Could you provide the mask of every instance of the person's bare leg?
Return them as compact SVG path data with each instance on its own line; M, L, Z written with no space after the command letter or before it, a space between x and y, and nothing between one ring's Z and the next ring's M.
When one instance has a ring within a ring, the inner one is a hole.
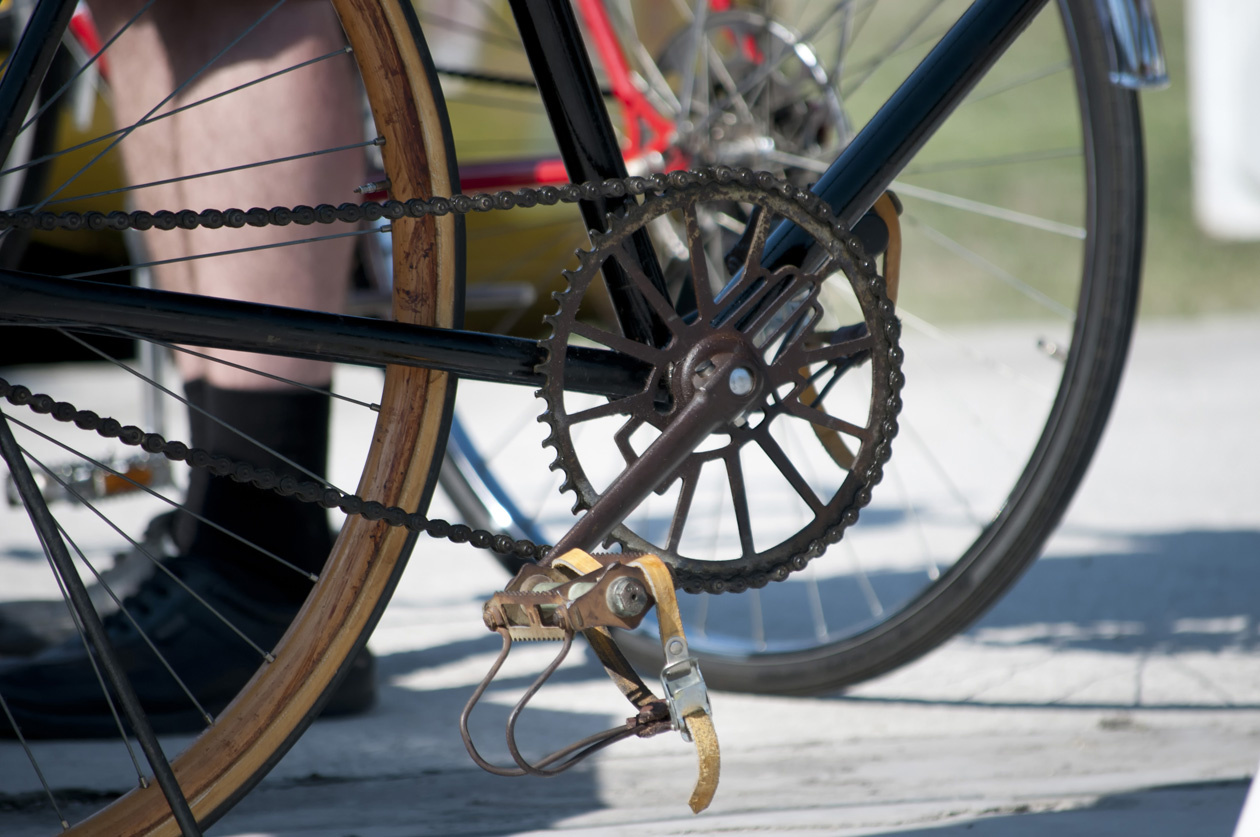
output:
M170 110L341 48L342 33L330 5L292 0L258 24L269 4L240 0L159 2L109 52L112 103L119 126L135 124L179 86L188 83L159 112ZM340 56L278 77L133 131L119 146L131 182L141 183L355 144L363 139L360 101L350 56ZM157 266L156 280L162 288L298 307L337 311L344 302L354 238L342 239ZM132 198L137 207L152 210L248 208L343 202L364 179L363 151L357 149L138 190ZM290 226L234 230L148 231L143 238L150 257L158 261L317 236L329 228ZM325 363L213 350L206 353L306 384L326 384L330 373ZM247 372L182 356L179 362L185 379L203 378L217 386L238 389L272 388L276 384ZM103 32L114 32L142 4L136 0L96 0L91 7ZM256 28L220 59L209 63L233 38L252 25Z

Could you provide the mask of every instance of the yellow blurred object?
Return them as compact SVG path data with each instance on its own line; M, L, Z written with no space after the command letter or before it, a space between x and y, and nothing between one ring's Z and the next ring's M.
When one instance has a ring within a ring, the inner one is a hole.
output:
M60 184L75 178L47 208L54 211L96 211L105 213L128 209L123 192L75 199L79 195L94 195L119 189L126 183L119 155L110 145L116 138L100 139L81 148L75 148L114 129L107 99L99 89L94 92L87 120L81 123L75 107L69 105L56 108L56 128L52 150L73 149L54 157L43 176L46 184ZM84 231L69 236L36 230L31 240L51 247L113 258L126 258L122 235L113 231ZM150 211L176 207L145 207ZM94 161L104 151L104 156Z

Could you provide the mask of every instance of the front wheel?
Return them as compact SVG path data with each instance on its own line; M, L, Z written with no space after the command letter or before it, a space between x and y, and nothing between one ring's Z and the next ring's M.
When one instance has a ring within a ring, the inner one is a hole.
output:
M1081 481L1102 433L1124 365L1137 300L1144 221L1142 144L1136 98L1108 83L1106 41L1092 1L1067 0L1047 7L898 177L892 187L901 204L902 256L898 305L905 359L901 433L872 503L838 545L787 580L736 596L701 593L680 599L688 637L712 686L773 694L811 692L857 683L905 664L939 645L978 618L1039 554ZM731 163L773 171L800 183L812 182L908 74L967 4L889 2L784 6L776 16L741 8L709 14L698 46L689 22L637 21L639 41L657 45L658 64L642 77L659 88L655 100L688 109L669 114L683 130L678 143L696 163ZM496 484L496 514L533 538L554 541L566 526L567 501L545 477L546 452L527 464L524 440L468 422L465 454ZM649 543L668 527L670 508L649 498L626 522ZM659 651L649 635L623 635L626 652L650 667ZM806 474L813 438L786 452ZM710 537L716 546L734 529L718 520ZM484 397L472 386L463 389L461 403ZM838 322L852 321L852 312L836 310Z

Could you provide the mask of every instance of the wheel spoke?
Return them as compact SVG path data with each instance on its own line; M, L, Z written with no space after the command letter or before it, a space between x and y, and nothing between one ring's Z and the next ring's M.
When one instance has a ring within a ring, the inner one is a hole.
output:
M49 803L63 830L68 830L71 826L62 811L40 765L27 741L2 694L0 694L0 708L33 769ZM133 752L132 759L143 783L144 778Z
M150 486L138 481L124 472L71 447L63 442L10 415L8 421L75 456L99 471L107 474L129 485L135 490L146 493L174 509L195 518L199 522L235 540L242 545L302 576L313 582L319 581L316 574L303 570L292 563L252 542L218 523L207 518L196 511L165 496ZM168 570L158 562L158 566L169 574ZM175 580L183 587L183 582L172 575ZM269 653L258 649L265 656L269 658Z
M151 117L199 78L223 56L232 50L235 46L282 6L286 0L280 0L269 7L248 27L238 35L209 61L178 86L145 114L141 121ZM34 211L38 211L58 196L68 187L76 181L138 127L138 122L121 132L101 151L57 187L41 202L34 207Z
M965 105L981 101L1009 92L1020 89L1031 84L1054 76L1060 73L1071 72L1072 66L1070 61L1064 60L1029 72L1002 84L976 91L961 104Z
M52 566L52 573L57 585L61 598L66 604L77 634L98 686L104 698L120 740L123 742L137 777L137 785L142 788L148 787L148 783L130 738L126 733L114 696L108 687L96 656L92 652L82 618L72 604L65 582ZM92 572L96 572L76 544L67 537L64 528L58 526L58 530ZM14 731L18 730L16 720L10 715L9 719Z
M977 267L987 275L1000 281L1043 308L1068 321L1075 319L1075 312L987 259L964 245L931 226L911 216L907 219L923 232L926 237L941 247Z
M380 228L369 228L354 231L272 243L268 244L203 253L183 257L132 264L131 269L136 270L170 264L184 263L204 259L255 252L345 238L381 234ZM120 266L65 274L63 278L80 279L119 272Z
M1029 228L1041 230L1077 240L1086 240L1086 230L1079 226L1067 224L1005 208L897 181L891 186L901 197L909 197L987 217L1005 221Z
M878 618L884 615L885 608L860 561L858 554L851 540L841 541L846 549L854 569L854 577L862 593L872 617Z
M0 171L0 177L57 159L96 145L103 141L127 133L132 129L156 123L247 89L264 82L330 59L349 54L350 48L346 47L317 57L303 61L278 71L267 74L223 91L142 119L131 126L102 133L91 139L44 155Z
M1082 157L1082 151L1078 146L1069 148L1050 148L1004 155L997 155L979 158L971 158L915 163L907 166L901 173L901 178L930 174L949 173L982 168L1030 164Z
M520 52L524 51L518 36L506 30L506 25L497 33L434 11L427 7L423 12L417 14L426 30L435 32L443 30L471 35L483 39L486 43ZM493 19L501 19L489 4L477 0L475 4L484 10L493 11Z
M935 0L921 9L919 14L910 20L900 34L895 37L877 52L877 58L860 67L850 69L861 73L843 92L846 97L853 95L883 66L890 60L908 50L913 49L926 43L935 43L947 29L943 29L929 34L915 43L907 45L913 36L942 4L944 0Z
M73 73L69 79L40 106L19 129L19 133L29 128L51 107L58 102L82 75L97 64L104 52L154 4L157 0L147 0L146 4L142 7L106 42Z
M377 138L343 146L328 148L207 171L183 175L174 178L129 185L91 193L59 198L55 200L46 199L30 207L19 207L17 211L30 210L66 203L79 202L119 194L127 193L153 187L185 182L203 178L287 163L308 158L367 148L378 144Z
M751 636L753 646L759 650L764 650L766 646L765 618L759 589L753 588L747 591L750 612Z

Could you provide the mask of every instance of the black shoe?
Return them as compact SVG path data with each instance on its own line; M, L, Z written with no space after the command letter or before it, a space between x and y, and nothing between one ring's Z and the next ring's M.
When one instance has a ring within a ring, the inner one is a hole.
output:
M126 609L209 714L217 715L263 663L263 656L165 573L157 571L125 603ZM0 663L0 690L23 735L32 739L116 737L118 730L82 642L77 636L28 660ZM207 722L124 614L116 613L105 619L106 631L154 729L159 734L194 733L203 730ZM225 581L202 560L177 557L164 565L261 649L269 651L281 637L301 602L264 600ZM375 697L374 661L365 648L324 710L327 715L362 711L371 705ZM14 737L8 724L0 721L0 737Z
M56 600L23 600L0 602L0 657L23 657L32 656L76 636L76 630L67 602ZM113 567L101 572L102 579L114 596L93 578L83 577L89 596L99 615L105 616L117 610L114 595L120 600L132 595L155 570L153 558L173 554L172 528L176 512L166 512L155 517L149 522L139 548L115 555Z

